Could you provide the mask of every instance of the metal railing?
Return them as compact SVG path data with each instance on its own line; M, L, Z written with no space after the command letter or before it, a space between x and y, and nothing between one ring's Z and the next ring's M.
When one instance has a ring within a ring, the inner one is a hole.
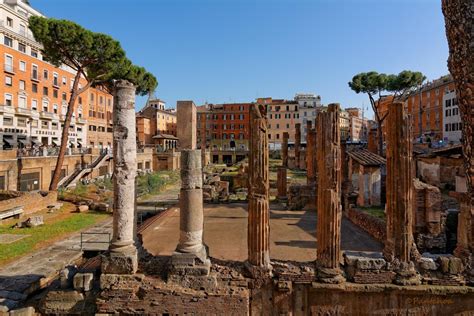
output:
M111 233L97 232L81 232L80 246L81 250L90 250L103 251L107 250L110 244L111 240ZM88 236L107 236L107 240L95 240L95 237L93 240L87 239L85 238Z

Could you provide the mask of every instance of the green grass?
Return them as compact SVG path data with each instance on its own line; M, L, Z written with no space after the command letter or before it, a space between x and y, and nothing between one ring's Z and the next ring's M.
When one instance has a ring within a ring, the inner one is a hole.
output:
M150 174L148 174L138 177L137 178L137 191L141 194L155 194L161 191L168 185L179 181L179 173L176 171L161 171Z
M26 254L35 250L38 245L58 237L87 228L102 220L104 220L108 215L101 213L87 212L89 213L73 213L67 218L48 224L47 222L42 226L31 228L10 228L10 225L0 225L0 234L30 235L13 243L0 245L0 264L4 263L12 259Z
M360 207L361 210L366 213L370 215L380 219L385 220L385 216L384 209L383 209L379 207Z

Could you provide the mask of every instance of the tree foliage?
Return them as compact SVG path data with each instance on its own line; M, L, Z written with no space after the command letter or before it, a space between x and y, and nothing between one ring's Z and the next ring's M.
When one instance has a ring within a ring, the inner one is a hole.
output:
M59 182L61 170L68 142L68 132L70 127L76 99L90 87L100 86L113 90L115 80L125 79L135 85L137 94L142 95L153 92L157 85L157 79L144 68L134 65L127 57L119 42L107 35L90 31L71 21L33 16L29 20L29 26L36 40L43 45L42 51L44 59L58 67L62 65L68 66L76 72L69 100L61 138L61 144L56 165L50 186L50 190L56 190ZM82 88L80 82L84 78L88 83Z
M110 87L113 80L125 79L133 83L137 88L137 93L142 95L153 91L157 85L157 80L152 74L147 72L144 68L133 65L126 55L119 42L105 34L92 32L71 21L33 16L29 18L29 26L36 40L43 45L42 52L45 60L58 67L64 64L79 72L87 81L89 86L97 86L101 85Z
M387 114L383 115L380 112L380 104L384 97L388 97L383 93L388 93L393 96L391 104L395 101L404 99L411 92L420 86L426 78L421 72L417 72L405 70L397 74L386 74L373 71L360 73L354 76L348 84L351 89L358 94L360 93L364 93L368 95L375 118L378 125L380 127L385 119ZM379 129L379 154L382 155L383 149L383 135Z

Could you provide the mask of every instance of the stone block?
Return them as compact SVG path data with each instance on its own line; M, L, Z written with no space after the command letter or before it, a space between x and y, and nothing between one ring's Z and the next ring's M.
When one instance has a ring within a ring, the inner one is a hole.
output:
M100 286L101 290L116 288L126 289L129 288L135 288L137 284L141 283L145 277L143 274L126 275L118 274L101 274L100 279Z
M78 272L77 266L68 266L61 270L59 277L60 279L60 285L62 289L66 289L72 287L73 283L73 279L74 275Z
M171 258L170 265L170 274L183 275L202 276L209 275L211 265L210 260L206 258L205 254L200 255L192 253L184 253L174 252Z
M111 251L104 255L102 255L102 262L101 269L102 273L113 274L133 274L137 271L138 267L138 260L136 248L126 253L116 252Z
M93 273L75 273L73 281L74 289L78 291L84 291L86 292L91 290L94 277Z
M34 307L29 306L29 307L22 308L18 309L12 310L9 312L9 316L32 316L36 315Z
M419 263L421 269L428 270L432 270L434 271L438 269L438 266L435 261L431 258L422 257Z
M458 274L462 273L464 269L461 258L455 257L450 257L449 264L449 271L448 269L449 274Z
M386 262L384 259L380 258L359 258L356 262L356 266L358 269L365 270L379 270L385 267L386 266Z
M89 210L89 206L87 205L78 205L76 209L76 211L80 213L87 212Z
M44 223L43 216L39 216L41 215L37 216L33 216L29 218L24 222L23 226L29 227L30 228L39 226L44 225Z
M84 296L82 293L75 291L50 291L43 298L41 302L40 310L42 314L76 314L82 312L84 308Z

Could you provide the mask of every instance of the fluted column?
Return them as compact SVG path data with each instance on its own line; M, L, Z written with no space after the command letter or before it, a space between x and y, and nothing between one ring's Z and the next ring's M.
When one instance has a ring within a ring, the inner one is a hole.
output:
M106 273L123 274L132 274L136 272L138 264L137 255L137 250L134 243L135 209L135 179L137 171L136 152L135 89L134 85L124 80L120 80L115 83L115 87L113 109L113 121L114 125L113 136L113 150L114 174L113 178L114 192L113 215L113 232L112 241L109 247L109 253L102 258L102 272Z
M307 184L310 185L314 185L315 181L315 174L314 161L315 163L314 157L315 153L314 148L315 150L314 141L312 127L312 123L309 119L307 122L306 143L306 160L307 180Z
M413 246L413 231L412 233L413 214L412 210L413 204L413 171L412 154L413 150L412 141L411 126L409 123L409 118L402 102L395 102L389 108L388 116L386 121L387 127L387 147L386 151L387 159L387 174L386 189L387 193L386 218L387 229L386 232L386 240L384 250L384 255L387 261L395 263L398 274L396 282L402 284L415 284L419 283L411 258L411 250Z
M319 114L317 118L317 143L318 185L317 212L318 210L317 227L317 277L320 281L328 283L339 283L345 281L340 270L341 254L341 220L342 216L341 201L341 175L339 113L339 104L330 104L327 111Z
M288 166L288 147L289 133L287 132L283 132L282 152L282 165L287 168Z
M269 161L266 111L264 105L253 104L250 110L250 139L249 162L248 199L248 259L251 264L266 269L270 269L269 238L270 229L269 222L269 193L268 160Z
M300 166L301 146L301 125L300 123L296 123L295 126L295 150L294 148L295 155L295 159L294 168L299 170Z

